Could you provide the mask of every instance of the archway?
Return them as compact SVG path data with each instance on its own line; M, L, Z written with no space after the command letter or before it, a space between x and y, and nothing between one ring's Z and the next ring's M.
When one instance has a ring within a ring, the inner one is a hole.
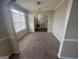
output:
M48 16L40 14L36 15L34 17L34 28L35 32L47 32L48 26Z

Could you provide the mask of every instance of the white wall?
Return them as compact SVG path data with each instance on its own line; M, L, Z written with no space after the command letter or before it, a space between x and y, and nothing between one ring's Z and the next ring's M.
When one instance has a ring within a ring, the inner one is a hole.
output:
M78 14L78 8L77 10L78 5L77 4L78 0L66 0L56 9L53 23L53 34L57 37L60 42L60 44L58 56L61 58L67 58L65 59L70 58L77 58L78 56L77 57L78 53L77 55L78 50L78 46L77 48L78 42L77 43L78 39L78 17L77 12Z
M0 5L0 57L3 56L3 57L8 56L10 56L11 53L18 53L19 52L19 48L17 40L16 35L13 24L13 22L10 9L9 10L9 6L5 5ZM25 35L23 34L27 32L26 30L25 30L23 31L19 34L17 35L20 36ZM27 17L26 16L26 18L27 18ZM22 35L20 35L20 34L21 34Z
M11 48L10 50L11 46L10 42L8 38L5 38L8 36L8 32L6 28L6 25L4 21L3 11L3 7L4 6L0 5L0 58L1 56L5 56L9 55L10 51L11 53Z
M70 14L69 20L66 31L65 35L66 33L64 41L62 48L61 55L59 56L64 57L78 58L78 0L73 0L73 2Z
M69 20L68 25L66 32L65 38L68 39L66 38L71 39L78 39L78 2L77 1L79 0L75 0L73 3L71 11Z
M34 14L30 14L32 13L28 14L28 18L29 16L28 21L29 32L34 32Z
M54 11L38 11L40 12L35 11L31 11L31 13L30 11L28 17L29 15L29 32L34 32L34 17L36 14L40 14L48 16L48 32L52 32L52 27L53 21Z
M65 20L67 7L67 0L63 2L55 11L54 19L53 24L53 33L57 38L60 42L62 41L63 33Z
M25 19L26 23L25 21L26 27L26 29L24 29L17 33L14 31L14 32L16 36L17 41L18 40L22 38L22 37L28 33L28 15L27 17L28 13L27 10L25 10L20 6L15 3L12 5L11 4L11 8L15 9L24 13L25 15ZM13 30L14 28L14 26L13 25L15 24L10 25L13 26ZM12 22L13 23L13 19Z
M15 43L11 43L14 42L14 39L10 38L13 34L11 34L11 30L8 29L11 29L10 26L12 24L10 22L8 22L8 20L12 20L10 18L11 15L9 14L9 9L6 4L5 1L0 1L0 59L1 57L5 59L5 58L8 58L8 56L10 56L10 54L16 50L16 48L14 48L15 47L15 45L18 46L16 45L16 40ZM4 57L7 56L7 57ZM5 23L5 22L7 22ZM6 23L8 23L6 24ZM7 28L7 27L9 27ZM8 25L7 24L8 24ZM13 41L12 40L13 40ZM14 48L14 49L13 48Z
M12 53L13 49L11 42L10 44L10 39L6 37L2 37L4 38L0 38L0 57L3 56L3 57L8 56Z
M78 43L75 41L64 41L61 53L61 55L59 56L63 57L67 57L74 58L78 58Z
M2 8L1 4L0 7L0 38L7 35L6 27L3 19Z
M7 36L6 36L8 39L5 39L4 41L1 42L5 42L5 44L6 44L5 46L7 50L6 51L10 48L12 51L9 52L9 54L7 54L7 56L13 52L18 51L18 44L17 44L17 41L15 37L15 32L14 32L13 22L12 21L11 13L9 7L7 5L2 6L2 15L3 15L3 19L2 20L4 20L4 24L3 25L5 26L7 33ZM5 49L3 49L5 54ZM7 43L7 41L9 42ZM9 45L11 45L10 47ZM8 48L7 46L9 46ZM6 46L6 45L8 45ZM4 25L5 24L5 25Z

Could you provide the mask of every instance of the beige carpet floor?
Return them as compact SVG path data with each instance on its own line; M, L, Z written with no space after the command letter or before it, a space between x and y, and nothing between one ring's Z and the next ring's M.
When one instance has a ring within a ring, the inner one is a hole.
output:
M24 37L24 38L19 41L19 45L20 51L21 53L18 55L13 55L9 58L12 59L58 59L57 55L59 47L59 42L56 38L52 33L42 32L33 32L35 33L30 33Z

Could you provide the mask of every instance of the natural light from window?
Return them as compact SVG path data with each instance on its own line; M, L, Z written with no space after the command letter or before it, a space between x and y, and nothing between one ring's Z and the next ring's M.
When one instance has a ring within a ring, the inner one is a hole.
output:
M25 16L23 12L18 11L14 9L11 9L12 16L14 25L15 31L16 33L22 31L22 30L26 29Z

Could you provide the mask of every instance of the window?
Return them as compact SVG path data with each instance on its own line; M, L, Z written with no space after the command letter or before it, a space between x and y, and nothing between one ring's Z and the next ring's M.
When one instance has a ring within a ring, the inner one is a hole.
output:
M24 13L13 9L11 9L11 11L13 19L14 26L16 33L22 30L26 29L25 18L25 17Z

